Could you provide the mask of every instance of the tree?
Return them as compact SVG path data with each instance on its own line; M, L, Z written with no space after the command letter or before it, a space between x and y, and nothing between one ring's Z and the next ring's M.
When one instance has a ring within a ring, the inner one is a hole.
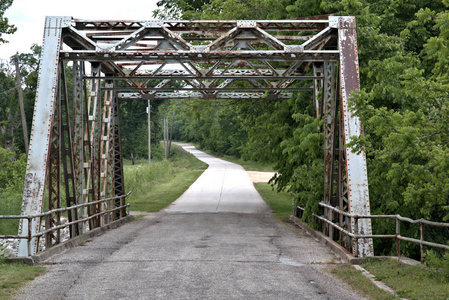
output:
M7 9L12 5L13 1L14 0L0 0L0 45L3 43L7 43L3 36L5 34L13 34L17 29L14 25L10 24L8 18L4 17L4 14Z

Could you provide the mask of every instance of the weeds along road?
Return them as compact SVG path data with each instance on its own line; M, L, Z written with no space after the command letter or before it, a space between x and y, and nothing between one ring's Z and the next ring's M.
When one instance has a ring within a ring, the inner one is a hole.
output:
M154 213L106 233L50 259L47 273L29 284L17 294L17 299L361 299L344 285L330 276L325 270L336 266L340 262L326 247L292 226L281 224L270 217L271 211L255 190L246 172L240 166L214 158L187 145L182 146L210 165L200 178L190 187L188 191L164 211Z

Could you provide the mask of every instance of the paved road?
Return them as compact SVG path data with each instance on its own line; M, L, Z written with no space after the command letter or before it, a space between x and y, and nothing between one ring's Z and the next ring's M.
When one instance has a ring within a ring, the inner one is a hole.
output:
M187 213L198 212L208 212L212 213L217 212L256 213L267 211L269 208L255 189L248 175L242 166L216 158L201 151L190 145L186 144L176 143L202 161L209 165L208 169L200 176L197 180L182 196L165 210L172 213L177 212Z
M236 165L213 159L211 166L198 181L206 185L196 184L171 206L164 211L149 214L145 217L108 232L75 248L53 257L48 266L48 272L28 285L17 295L17 299L360 299L361 297L347 290L345 286L331 277L325 270L338 264L338 259L324 246L292 226L279 223L270 217L270 211L254 190L251 183L244 176L245 172ZM236 195L234 189L225 185L229 182L234 185L244 181L246 185L238 188L247 192ZM205 161L213 158L197 152ZM216 168L218 173L211 171Z

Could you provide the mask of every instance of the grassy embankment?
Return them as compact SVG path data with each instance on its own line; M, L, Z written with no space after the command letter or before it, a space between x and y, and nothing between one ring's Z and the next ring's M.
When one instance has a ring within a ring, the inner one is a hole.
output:
M14 295L15 291L25 284L29 281L42 274L45 272L45 268L41 266L30 266L22 264L12 264L12 265L0 263L0 299L10 299Z
M127 200L131 205L130 209L133 211L158 211L168 205L179 197L202 173L207 168L207 164L200 161L190 154L186 152L180 147L174 145L174 155L167 161L155 161L148 165L146 160L137 161L136 165L132 165L130 161L125 161L124 169L125 181L125 189L132 192Z
M424 299L448 299L449 295L449 274L447 270L432 268L420 264L416 265L409 265L401 263L394 259L384 260L372 259L368 259L361 265L367 270L374 275L376 280L381 281L395 290L397 295L394 296L387 292L377 289L371 281L364 277L361 272L349 265L335 269L331 272L348 283L363 294L371 299Z

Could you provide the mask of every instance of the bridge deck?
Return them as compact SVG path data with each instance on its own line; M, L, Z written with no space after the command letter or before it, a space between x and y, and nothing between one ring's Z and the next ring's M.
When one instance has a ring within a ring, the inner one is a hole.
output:
M211 194L205 186L200 189L194 189L198 194L196 198L206 200L209 194L213 204L207 212L193 213L199 203L189 206L182 197L166 211L150 214L143 218L108 232L84 244L52 258L46 274L36 279L21 291L18 297L24 299L151 299L159 298L174 299L361 299L322 270L335 267L338 260L329 249L293 226L281 225L270 217L270 211L251 188L240 188L240 196L234 195L229 202L226 195L217 206L216 191ZM214 176L207 181L212 190L221 185L223 191L228 190L227 183L234 183L225 176ZM229 164L214 158L212 168L224 169L219 164ZM251 181L246 179L240 184L252 186ZM247 213L226 212L242 209ZM231 203L243 202L232 209ZM181 208L190 213L179 213ZM209 155L202 159L210 159Z

